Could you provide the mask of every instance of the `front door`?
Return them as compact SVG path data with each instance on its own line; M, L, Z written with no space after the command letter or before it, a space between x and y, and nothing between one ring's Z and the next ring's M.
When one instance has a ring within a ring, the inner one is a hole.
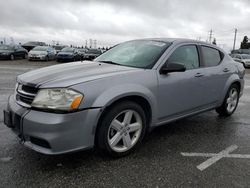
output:
M206 105L206 101L203 100L203 96L205 95L204 86L201 81L204 75L203 70L200 66L200 61L198 53L198 49L196 45L185 45L179 47L171 54L166 63L167 64L171 63L171 62L185 65L187 71L183 72L174 72L166 74L167 75L158 73L158 79L159 83L158 92L158 101L159 111L158 118L159 122L167 120L173 118L177 117L183 114L187 114L200 108Z

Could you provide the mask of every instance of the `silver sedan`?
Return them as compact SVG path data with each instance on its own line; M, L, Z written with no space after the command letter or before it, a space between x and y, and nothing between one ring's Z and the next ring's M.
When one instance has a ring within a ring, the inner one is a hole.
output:
M118 45L101 55L92 62L88 61L57 65L36 70L18 76L15 93L10 96L7 108L4 112L4 123L18 135L24 145L36 151L46 154L59 154L91 148L95 146L101 151L113 156L118 157L126 155L133 151L142 141L148 131L155 127L189 116L214 109L222 116L231 116L237 108L239 97L243 94L245 68L240 64L235 62L221 49L216 46L198 41L179 39L160 39L146 39L129 41Z

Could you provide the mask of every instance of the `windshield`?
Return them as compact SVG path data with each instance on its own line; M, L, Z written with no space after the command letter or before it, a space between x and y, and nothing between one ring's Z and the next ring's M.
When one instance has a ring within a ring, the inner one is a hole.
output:
M54 46L54 49L57 50L61 50L65 47L59 46Z
M6 45L0 45L0 50L13 50L14 47Z
M146 40L139 40L137 41L131 41L120 44L114 47L97 58L95 59L96 61L113 62L117 64L134 67L141 68L152 68L156 62L160 57L162 54L170 44L170 43L160 41Z
M74 50L74 48L67 47L65 48L64 48L60 51L65 52L73 52Z
M35 47L31 50L34 51L47 51L48 47L44 46L38 46L36 47Z
M88 50L84 49L77 49L81 52L86 52Z
M250 59L250 55L242 55L242 58L245 59Z

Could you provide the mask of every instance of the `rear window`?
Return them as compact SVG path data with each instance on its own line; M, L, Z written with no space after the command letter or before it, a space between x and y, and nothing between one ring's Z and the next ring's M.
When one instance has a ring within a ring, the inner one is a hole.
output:
M201 47L202 51L203 57L205 67L217 66L221 61L221 54L219 50L212 48L203 46Z

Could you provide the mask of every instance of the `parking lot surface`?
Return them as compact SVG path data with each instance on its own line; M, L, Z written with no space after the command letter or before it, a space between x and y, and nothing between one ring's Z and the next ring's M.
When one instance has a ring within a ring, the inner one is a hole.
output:
M14 61L0 61L0 187L250 187L250 117L249 113L250 109L250 71L246 69L245 86L244 95L240 100L238 108L232 117L226 118L219 117L216 112L212 111L188 118L154 129L145 140L140 148L130 155L120 159L112 159L102 156L93 150L58 156L48 156L37 153L26 148L19 144L16 137L3 123L3 115L2 111L6 105L8 96L13 93L14 89L16 76L30 70L49 65L56 64L55 62L29 62L25 60L18 60Z

